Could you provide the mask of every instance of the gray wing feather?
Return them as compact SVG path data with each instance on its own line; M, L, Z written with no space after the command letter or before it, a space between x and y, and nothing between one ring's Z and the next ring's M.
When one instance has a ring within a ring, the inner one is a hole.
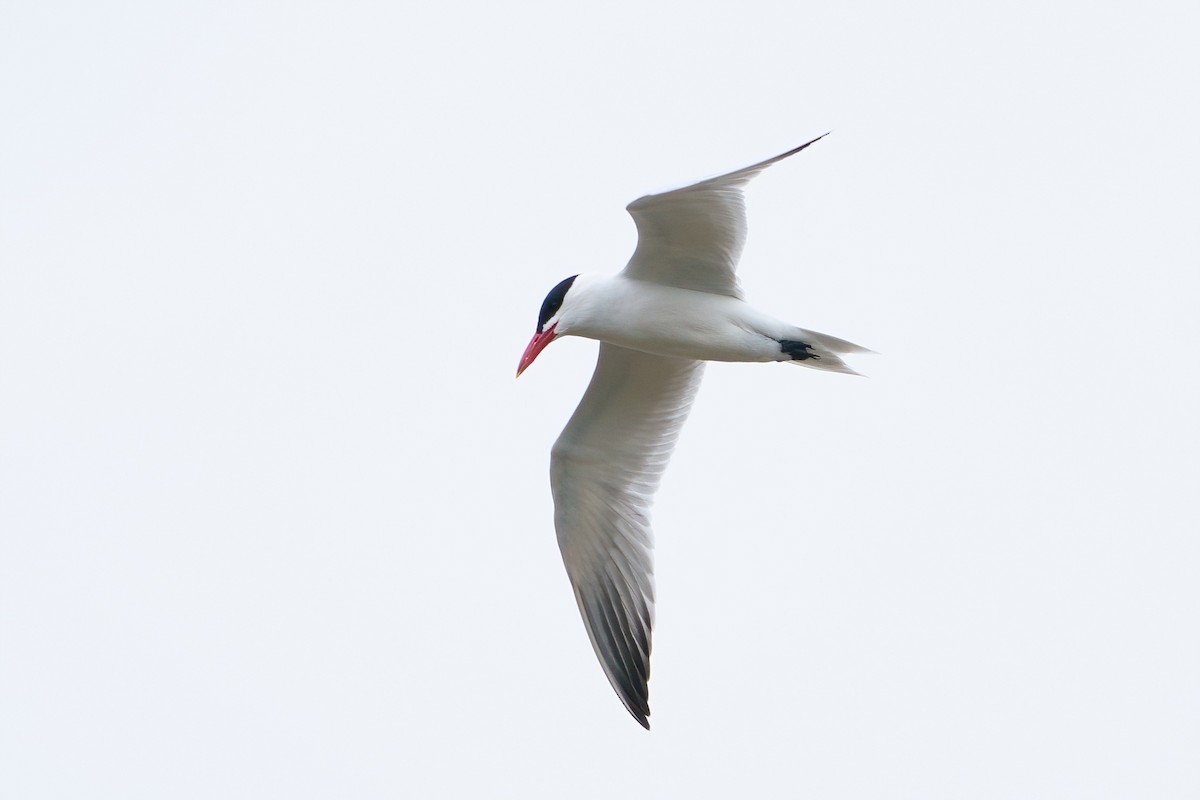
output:
M648 682L654 607L654 586L650 510L654 495L687 416L704 371L702 362L651 355L603 343L591 384L551 452L551 483L555 506L555 524L561 553L591 642L607 676L626 708L645 727L649 728Z
M736 277L736 267L746 241L747 229L743 189L750 180L769 166L806 148L822 136L789 151L750 166L679 189L643 197L626 206L638 228L638 245L623 273L629 277L670 286L742 298Z

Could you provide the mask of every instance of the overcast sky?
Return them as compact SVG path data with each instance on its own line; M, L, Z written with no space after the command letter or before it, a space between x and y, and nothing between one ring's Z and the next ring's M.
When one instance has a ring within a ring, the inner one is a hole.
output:
M1194 798L1200 795L1200 369L1200 127L1194 2L838 3L74 3L14 1L0 12L0 795L7 798L784 797L857 798ZM595 361L593 342L556 342L518 382L512 377L546 291L573 272L620 270L635 244L629 200L773 155L831 129L834 134L758 178L747 191L751 234L740 271L750 299L771 314L878 350L855 361L868 380L774 365L712 365L656 504L658 606L648 734L625 713L592 654L556 548L547 473L549 448L581 395Z

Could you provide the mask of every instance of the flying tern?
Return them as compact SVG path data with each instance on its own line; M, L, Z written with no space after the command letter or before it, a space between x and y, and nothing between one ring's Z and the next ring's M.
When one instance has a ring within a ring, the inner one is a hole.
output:
M650 515L652 501L700 383L705 362L785 362L826 371L856 374L841 358L843 354L871 352L850 342L780 321L746 303L734 273L748 233L742 188L764 169L805 149L820 138L748 167L667 192L644 196L627 206L638 230L638 246L622 272L609 276L579 274L563 280L549 292L540 309L536 331L520 359L518 377L553 340L578 335L601 342L596 369L581 402L552 448L550 474L558 544L590 641L607 676L626 708L643 727L649 729L648 681L655 596Z

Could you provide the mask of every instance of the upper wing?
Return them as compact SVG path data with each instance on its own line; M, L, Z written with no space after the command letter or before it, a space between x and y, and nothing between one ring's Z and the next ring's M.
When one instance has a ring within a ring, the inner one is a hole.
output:
M787 152L745 168L679 189L643 197L626 206L638 228L638 245L623 273L629 277L670 286L742 298L735 272L746 238L747 226L742 188L754 177L767 167L804 149L824 135Z
M586 394L552 449L551 478L558 543L590 640L608 678L628 710L645 727L649 728L648 684L654 604L652 537L648 511L703 374L703 362L657 356L602 343L596 369Z

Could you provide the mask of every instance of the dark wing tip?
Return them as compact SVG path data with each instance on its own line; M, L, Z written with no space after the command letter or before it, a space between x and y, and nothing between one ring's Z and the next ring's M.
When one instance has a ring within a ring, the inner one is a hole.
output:
M635 687L626 685L618 687L614 682L614 687L625 708L636 721L646 730L650 729L649 717L650 711L648 700L648 685L643 683ZM637 694L631 693L629 689L637 689Z
M650 727L648 719L650 712L648 697L648 680L645 674L632 674L626 671L622 674L610 674L610 681L618 696L627 710L638 723L648 730ZM648 663L642 666L648 669ZM613 667L618 666L609 662Z
M576 587L576 596L596 654L612 687L627 710L644 727L649 729L648 717L650 713L648 698L650 639L649 625L642 627L641 617L629 615L626 604L615 586L601 584L598 593L585 592Z
M827 132L808 141L803 144L777 156L767 160L764 164L768 165L796 154L813 144L831 134L832 130Z
M709 187L725 182L734 181L742 185L767 168L802 151L811 145L829 135L833 131L828 131L792 149L744 168L703 180L691 186L675 191L682 191L693 190L699 187ZM626 207L632 213L638 209L637 205L643 201L653 201L663 195L647 195Z

